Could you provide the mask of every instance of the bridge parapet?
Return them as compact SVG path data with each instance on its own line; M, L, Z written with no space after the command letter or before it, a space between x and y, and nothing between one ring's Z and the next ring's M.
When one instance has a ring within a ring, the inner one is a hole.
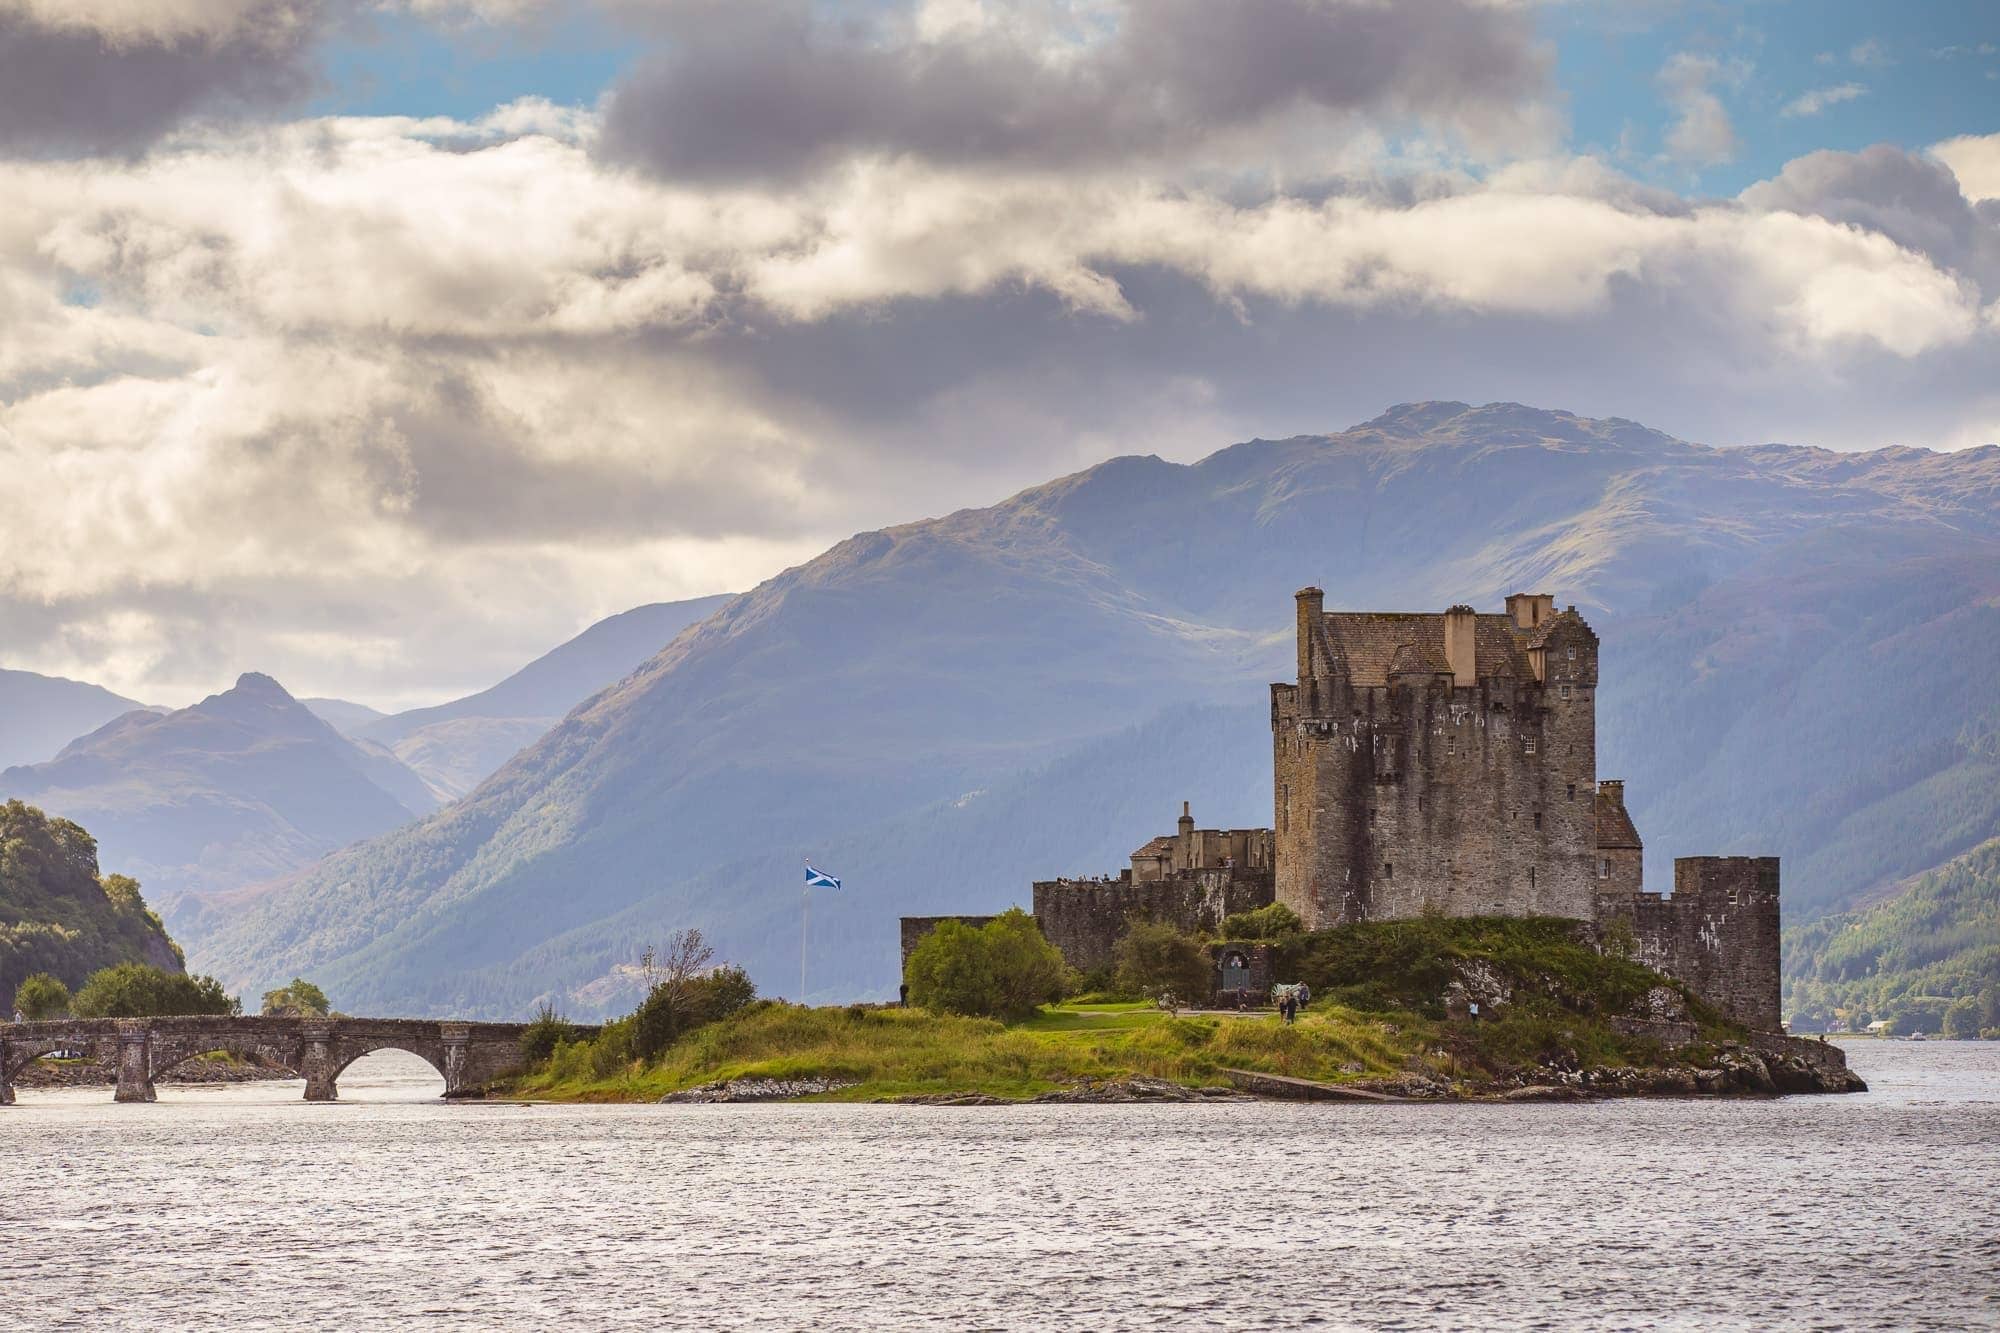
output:
M445 1078L447 1098L469 1095L522 1068L520 1041L526 1024L409 1019L184 1016L143 1019L72 1019L0 1025L0 1106L14 1102L13 1077L30 1062L54 1050L79 1049L117 1070L117 1102L155 1101L154 1081L189 1058L220 1050L251 1056L294 1072L306 1081L306 1100L337 1100L337 1078L354 1061L379 1049L401 1049L422 1057ZM595 1028L579 1027L580 1035L594 1035Z

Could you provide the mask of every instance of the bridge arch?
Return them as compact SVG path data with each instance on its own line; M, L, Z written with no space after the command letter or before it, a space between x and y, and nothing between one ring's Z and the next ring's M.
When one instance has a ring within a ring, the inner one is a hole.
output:
M353 1064L369 1055L385 1050L401 1051L423 1059L446 1084L449 1091L452 1079L443 1043L411 1038L346 1038L337 1042L329 1077L335 1081Z
M278 1066L301 1078L305 1076L302 1055L297 1042L275 1042L255 1036L218 1033L199 1037L167 1039L155 1037L151 1044L150 1078L162 1081L170 1071L189 1061L216 1051L223 1051L259 1059Z
M70 1049L81 1049L97 1056L97 1039L72 1037L44 1037L28 1040L12 1039L5 1043L4 1055L0 1055L0 1084L10 1083L32 1063L53 1052Z

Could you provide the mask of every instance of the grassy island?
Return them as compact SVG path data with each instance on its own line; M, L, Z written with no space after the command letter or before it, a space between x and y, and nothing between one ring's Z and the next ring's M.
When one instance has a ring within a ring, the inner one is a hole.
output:
M1275 942L1282 975L1306 979L1316 998L1294 1026L1269 1013L1164 1012L1151 1003L1101 994L1073 997L1012 1022L927 1009L861 1005L814 1008L754 999L711 1021L698 1021L648 1056L634 1053L631 1018L609 1025L592 1040L551 1040L529 1073L502 1090L508 1095L560 1100L638 1101L741 1081L808 1091L819 1099L861 1101L953 1096L1024 1099L1057 1094L1087 1081L1147 1079L1188 1088L1216 1087L1241 1071L1417 1096L1481 1096L1552 1085L1632 1092L1772 1090L1760 1077L1696 1080L1746 1047L1749 1034L1661 974L1588 944L1572 921L1513 918L1423 919L1294 934Z

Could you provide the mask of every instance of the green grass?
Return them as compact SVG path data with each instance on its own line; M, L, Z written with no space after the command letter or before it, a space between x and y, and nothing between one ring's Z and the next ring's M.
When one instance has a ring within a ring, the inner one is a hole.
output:
M1331 1081L1391 1077L1426 1050L1431 1033L1426 1024L1392 1024L1345 1009L1314 1013L1290 1029L1267 1016L1174 1018L1144 1005L1056 1006L1019 1025L900 1009L820 1008L762 1003L737 1016L692 1033L650 1068L634 1062L603 1076L595 1072L583 1047L563 1048L544 1070L509 1086L510 1094L577 1100L646 1100L703 1083L740 1077L854 1079L859 1084L832 1096L847 1101L913 1094L970 1091L1013 1097L1030 1097L1078 1077L1150 1076L1198 1086L1223 1082L1222 1069L1231 1066Z

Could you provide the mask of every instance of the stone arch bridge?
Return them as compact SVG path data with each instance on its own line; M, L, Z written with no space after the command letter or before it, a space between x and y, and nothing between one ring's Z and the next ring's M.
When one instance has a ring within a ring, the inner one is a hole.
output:
M139 1019L71 1019L0 1025L0 1106L14 1102L12 1079L32 1061L55 1050L81 1050L116 1069L118 1102L154 1102L154 1082L188 1059L217 1050L255 1057L290 1070L306 1081L305 1100L335 1101L338 1075L360 1057L382 1049L399 1049L422 1057L444 1077L447 1097L471 1095L524 1066L519 1041L526 1025L397 1019L186 1016Z

